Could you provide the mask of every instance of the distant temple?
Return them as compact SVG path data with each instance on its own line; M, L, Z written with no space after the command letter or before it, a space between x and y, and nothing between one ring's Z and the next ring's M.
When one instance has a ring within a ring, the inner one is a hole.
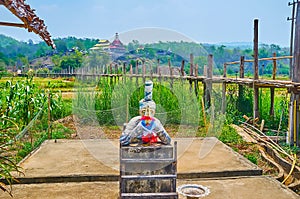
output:
M109 51L110 43L107 39L102 39L100 40L99 41L99 42L91 48L89 49L94 50Z
M113 59L114 59L122 55L126 52L126 49L122 42L120 41L118 33L116 33L115 36L115 38L111 44L107 39L103 39L99 40L99 42L91 48L89 49L91 50L95 50L106 53L109 53Z
M114 41L111 43L110 47L110 51L113 53L120 54L124 54L126 50L123 44L119 39L119 37L118 33L116 33Z

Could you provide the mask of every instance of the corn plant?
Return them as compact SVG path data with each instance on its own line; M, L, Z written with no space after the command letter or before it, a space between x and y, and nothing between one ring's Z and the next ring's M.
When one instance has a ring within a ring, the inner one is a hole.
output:
M12 79L0 85L1 89L0 96L0 177L6 180L10 184L15 180L11 174L12 171L20 172L20 168L17 166L17 162L24 157L47 138L46 134L48 126L47 108L48 95L48 91L41 89L34 83L32 78L29 78L15 81ZM58 118L66 114L62 101L60 93L54 93L50 92L50 108L53 118ZM5 191L11 194L11 189L0 182L0 188Z

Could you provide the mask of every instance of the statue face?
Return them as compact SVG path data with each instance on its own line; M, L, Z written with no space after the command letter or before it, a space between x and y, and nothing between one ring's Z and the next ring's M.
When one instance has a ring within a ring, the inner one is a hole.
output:
M148 106L145 107L140 110L140 112L141 116L145 116L154 117L155 111L155 109L153 109Z

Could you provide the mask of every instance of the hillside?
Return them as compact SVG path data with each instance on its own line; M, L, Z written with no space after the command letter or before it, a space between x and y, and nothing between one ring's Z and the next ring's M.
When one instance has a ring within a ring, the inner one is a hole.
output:
M250 43L241 43L237 42L217 44L202 44L190 42L161 42L149 44L141 44L135 40L125 46L127 53L119 60L124 61L129 61L133 58L142 57L155 61L158 59L165 65L170 58L172 66L180 66L182 59L186 60L186 64L188 67L188 62L191 52L194 56L194 63L199 64L199 72L203 73L203 66L207 64L207 54L213 54L215 67L214 73L218 74L222 73L224 63L239 60L241 56L245 56L245 59L252 59L253 51ZM89 49L98 43L98 39L79 38L71 37L54 39L57 49L53 50L43 42L34 44L32 41L24 42L19 41L4 35L0 35L0 61L4 62L6 67L16 66L26 68L35 59L40 58L44 60L54 57L55 70L58 71L67 67L76 68L81 67L86 53L89 53ZM273 44L260 44L259 51L259 58L272 57L274 52L278 56L282 56L289 55L289 49ZM279 61L277 66L279 74L285 75L289 75L289 63L287 59L283 61ZM272 63L268 62L260 62L260 74L272 74ZM227 69L229 74L236 74L239 69L236 64ZM252 64L250 63L245 66L245 73L252 73ZM37 68L46 66L44 62L39 62L40 64ZM98 58L94 57L99 63L99 55Z

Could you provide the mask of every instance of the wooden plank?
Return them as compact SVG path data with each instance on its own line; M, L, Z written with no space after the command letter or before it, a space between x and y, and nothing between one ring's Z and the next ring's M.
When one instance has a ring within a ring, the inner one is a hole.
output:
M294 57L292 56L281 56L279 57L271 57L263 58L259 58L258 61L267 61L276 60L287 59L291 59ZM235 61L231 62L224 62L228 65L240 64L240 61ZM244 62L254 62L254 60L244 60Z

